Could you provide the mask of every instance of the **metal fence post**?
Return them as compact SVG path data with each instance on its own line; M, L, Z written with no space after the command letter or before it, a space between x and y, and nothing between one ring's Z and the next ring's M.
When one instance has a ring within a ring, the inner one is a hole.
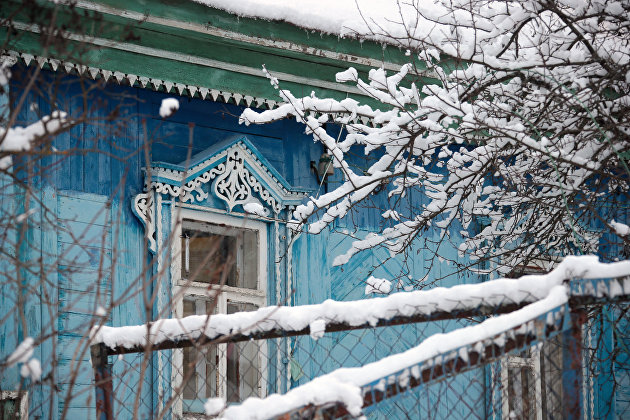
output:
M584 378L582 377L583 347L582 327L586 321L586 312L580 308L571 308L570 317L570 329L564 333L563 377L562 384L564 391L563 418L568 419L578 419L582 417L582 409L584 402L582 399L582 385Z
M91 346L91 358L94 371L94 378L96 402L96 416L97 420L113 420L113 391L111 366L108 362L108 355L107 346L103 344L96 344Z

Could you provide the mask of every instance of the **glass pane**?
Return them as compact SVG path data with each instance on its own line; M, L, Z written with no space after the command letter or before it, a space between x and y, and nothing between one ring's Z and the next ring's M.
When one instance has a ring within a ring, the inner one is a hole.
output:
M531 368L527 367L508 368L508 383L510 418L527 419L535 420L536 416L535 379Z
M181 241L182 256L181 261L182 277L189 280L217 285L224 281L226 285L239 288L256 289L258 285L259 241L259 236L257 231L190 221L185 221Z
M216 346L210 345L198 348L192 347L183 348L183 368L184 386L183 393L184 399L192 400L202 398L217 397L218 369L217 370L218 362ZM184 302L184 316L215 313L213 300L201 300L203 299L192 300L186 299Z
M251 396L261 396L260 388L261 384L260 359L260 340L237 343L228 343L226 352L227 362L227 402L236 402L241 401ZM258 309L255 305L248 303L244 303L228 302L228 314L239 312L252 311Z
M237 238L233 236L226 236L200 231L184 231L182 239L182 276L187 279L193 281L214 284L221 284L222 280L228 285L236 283L237 272L236 268L237 254Z
M19 411L19 401L16 399L5 399L0 401L0 419L17 419L21 418Z
M243 287L241 288L253 289L257 289L258 269L258 232L254 231L246 230L243 233L243 251L242 274L242 283L236 287Z

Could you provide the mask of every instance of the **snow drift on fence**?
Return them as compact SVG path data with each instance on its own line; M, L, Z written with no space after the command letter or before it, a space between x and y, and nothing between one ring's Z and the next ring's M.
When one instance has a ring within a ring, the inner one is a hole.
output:
M93 328L91 336L92 344L103 343L111 348L119 347L130 348L172 340L196 339L204 335L211 339L236 333L243 334L270 331L277 329L288 331L300 331L317 321L327 323L333 322L356 326L368 323L375 326L380 320L389 320L397 316L427 315L439 311L448 312L474 309L482 305L498 305L502 303L527 303L546 298L552 288L571 278L594 279L630 275L630 261L608 264L600 263L595 256L566 257L554 271L544 275L530 275L515 279L500 279L477 284L461 285L448 288L438 288L420 291L395 293L387 297L371 299L368 306L365 300L344 302L328 300L320 304L291 307L265 307L256 311L231 314L196 315L178 319L161 319L149 324L119 327L97 326Z
M495 338L497 342L503 339L500 334L522 325L526 328L536 328L528 322L566 303L568 298L566 286L555 285L548 292L548 296L511 313L488 319L479 324L442 334L435 334L427 338L419 345L404 352L386 357L378 361L357 368L342 368L317 378L284 394L273 394L263 399L254 397L250 397L240 404L227 407L221 415L222 420L258 420L272 418L310 404L317 405L336 402L343 403L350 414L354 416L360 416L363 403L361 387L411 367L427 361L437 356L483 340ZM217 399L212 398L206 406L206 413L210 415L218 414ZM412 369L409 374L419 378L420 371Z

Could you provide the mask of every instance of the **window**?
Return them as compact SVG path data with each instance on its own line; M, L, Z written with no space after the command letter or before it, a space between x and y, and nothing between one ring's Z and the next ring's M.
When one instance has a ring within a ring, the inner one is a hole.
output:
M177 257L173 263L177 272L176 309L178 316L184 316L214 313L232 313L255 310L266 304L266 225L260 222L204 213L200 214L184 209L182 212ZM223 397L229 402L237 402L251 396L265 396L264 366L266 349L264 342L250 341L249 342L212 345L201 348L184 348L180 355L181 375L176 383L183 385L183 412L202 412L205 400L210 397Z
M14 419L25 420L29 418L28 413L28 393L25 391L17 392L19 391L0 391L0 420L16 420Z
M510 355L504 358L501 362L502 418L507 419L541 420L545 418L562 418L562 338L558 336L530 348L517 355ZM517 266L507 277L516 278L530 274L540 274L550 271L553 261L536 260L526 266Z

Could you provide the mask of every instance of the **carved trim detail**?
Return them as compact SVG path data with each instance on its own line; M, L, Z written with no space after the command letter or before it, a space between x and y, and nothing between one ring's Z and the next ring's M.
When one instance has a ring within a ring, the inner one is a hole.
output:
M203 186L213 182L210 188L214 196L224 201L229 213L237 206L253 202L268 206L277 217L284 208L290 209L306 195L306 191L288 189L283 183L250 149L245 143L239 141L228 148L187 170L180 170L176 167L167 167L155 166L150 168L145 185L145 192L135 196L133 200L133 211L143 224L150 251L155 254L157 250L156 229L156 206L154 194L163 194L181 202L202 202L208 198L209 193L204 191ZM199 174L191 179L192 174Z
M225 164L221 163L217 167L213 168L194 179L181 186L158 182L152 182L151 186L157 193L166 194L179 199L183 202L194 202L196 200L200 202L208 198L208 193L204 192L201 185L208 183L217 176L225 172ZM178 175L183 175L183 172L173 171L168 171Z
M283 208L274 198L250 172L245 166L245 159L239 149L233 148L228 153L226 157L225 171L217 179L214 184L214 193L226 202L230 212L236 205L245 204L252 201L252 191L258 193L262 200L270 206L277 215Z
M134 197L132 209L145 228L145 236L148 241L148 248L151 253L156 254L157 250L157 244L155 236L156 232L155 215L155 208L153 194L152 190L147 192L139 194Z

